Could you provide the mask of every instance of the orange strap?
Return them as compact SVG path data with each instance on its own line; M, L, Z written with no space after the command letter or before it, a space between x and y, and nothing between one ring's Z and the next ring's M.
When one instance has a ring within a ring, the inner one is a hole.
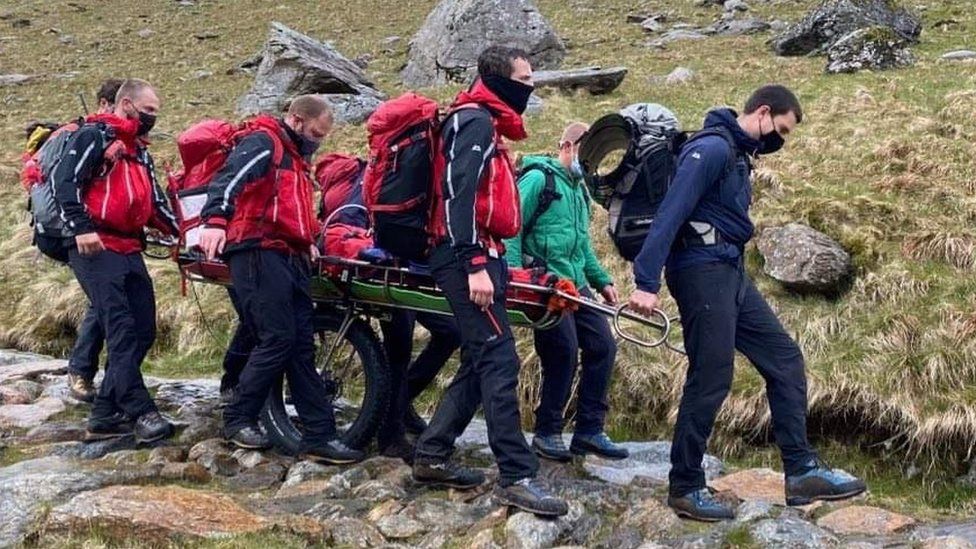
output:
M558 294L554 294L549 300L546 308L553 313L561 313L568 310L575 311L579 308L578 304L559 296ZM573 282L567 279L560 279L554 284L554 289L561 292L575 297L579 297L579 293Z

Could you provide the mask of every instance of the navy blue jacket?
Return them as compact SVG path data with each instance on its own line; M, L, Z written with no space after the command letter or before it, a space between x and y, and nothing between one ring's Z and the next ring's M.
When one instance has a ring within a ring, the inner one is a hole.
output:
M735 169L729 170L730 155L736 154L722 136L708 135L692 141L683 147L679 155L676 173L671 186L657 212L641 250L634 263L635 282L638 289L656 294L660 289L661 270L665 267L672 273L692 266L715 262L738 263L745 243L753 236L754 226L748 214L752 191L750 180L751 165L746 155L754 155L760 142L746 134L737 121L737 112L724 108L710 111L705 119L704 128L723 127L731 133L742 156L735 161ZM699 221L711 224L722 236L723 242L714 246L696 247L671 250L676 237L688 221Z

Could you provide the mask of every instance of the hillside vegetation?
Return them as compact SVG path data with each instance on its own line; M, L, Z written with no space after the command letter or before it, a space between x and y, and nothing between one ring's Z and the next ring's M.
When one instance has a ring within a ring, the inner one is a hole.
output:
M797 90L807 117L783 153L759 162L753 211L760 228L791 221L804 222L838 240L853 256L857 271L852 289L836 301L790 295L761 273L761 257L750 248L750 271L803 347L808 360L813 432L934 472L952 475L964 469L976 442L976 166L976 64L939 61L944 51L975 46L976 14L969 0L918 1L925 25L915 67L892 72L826 76L823 58L778 58L765 43L770 34L676 42L663 51L646 47L647 34L624 19L629 12L669 12L673 19L705 26L718 16L722 8L697 7L695 1L539 0L539 7L570 46L565 66L624 65L631 70L621 88L607 96L542 94L546 103L542 114L528 119L531 138L515 147L525 153L552 150L566 121L590 120L634 101L654 101L672 107L687 128L697 128L707 108L717 105L740 105L755 86L776 80ZM129 2L5 0L2 10L32 21L28 28L13 28L10 19L0 20L0 72L46 75L23 85L0 88L0 346L66 354L84 308L84 297L68 270L37 258L30 242L17 174L23 123L32 118L62 120L79 115L78 92L90 95L102 78L135 75L157 84L164 102L155 149L159 166L176 161L172 137L192 122L207 117L233 117L234 102L250 87L252 76L228 72L261 48L272 19L337 46L346 56L370 55L369 73L390 96L402 91L397 74L406 59L406 44L435 1L393 2L202 0L186 8L173 1ZM174 265L156 261L151 264L158 296L159 338L147 369L160 375L216 375L233 316L222 289L197 287L183 298ZM681 391L685 365L681 356L622 345L612 397L614 431L636 438L667 433ZM745 362L737 369L734 391L718 418L716 451L730 454L766 439L769 418L761 379ZM752 14L765 19L798 20L814 1L752 1ZM628 265L617 259L603 234L605 215L598 211L595 231L599 250L626 295L633 286ZM525 411L532 410L538 372L527 334L521 334ZM343 127L326 141L328 150L364 151L366 138L362 127ZM680 66L694 69L698 77L688 84L671 86L651 80ZM404 37L389 53L382 39L394 35ZM425 90L446 101L456 88Z

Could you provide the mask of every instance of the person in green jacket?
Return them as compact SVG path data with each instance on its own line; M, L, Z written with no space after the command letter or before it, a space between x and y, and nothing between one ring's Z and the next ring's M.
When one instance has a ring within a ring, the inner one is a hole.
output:
M608 459L628 458L628 450L610 440L603 429L608 408L606 397L616 353L616 345L608 320L603 316L590 310L582 309L568 315L553 329L535 331L534 344L542 366L542 386L540 403L536 411L535 436L531 446L540 457L558 461L570 461L573 455L595 454ZM549 272L573 281L583 296L593 298L593 291L599 292L608 303L615 304L619 298L612 280L595 255L589 235L590 217L590 199L577 158L579 141L589 127L576 121L566 128L559 143L558 157L530 156L523 160L521 176L518 183L521 199L522 233L506 242L506 261L513 267L545 266ZM563 442L564 410L569 399L576 367L581 364L574 437L568 450Z

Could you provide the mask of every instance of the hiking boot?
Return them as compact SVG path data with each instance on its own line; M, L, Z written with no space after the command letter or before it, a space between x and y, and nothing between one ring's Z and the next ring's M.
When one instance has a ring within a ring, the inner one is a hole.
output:
M724 520L731 520L736 517L733 509L717 500L709 488L703 488L680 497L669 496L667 502L669 507L673 509L679 517L705 522L716 522Z
M272 446L268 438L257 425L253 425L244 427L235 432L232 436L228 437L228 441L239 448L258 450L267 449Z
M131 419L121 413L116 413L111 416L100 418L88 418L85 440L90 441L104 440L132 435L133 431L134 425Z
M77 400L84 402L90 403L94 401L96 394L96 390L92 380L81 375L68 372L67 381L70 395Z
M414 407L410 405L404 418L406 432L412 435L419 436L425 431L428 425L426 421L421 417Z
M231 404L236 396L236 387L228 387L230 388L221 389L220 392L219 399L218 408L224 408Z
M380 455L387 457L401 459L408 465L413 465L415 449L415 446L402 438L387 445L380 449Z
M157 411L152 411L142 415L135 421L134 431L137 442L145 444L157 441L171 436L174 432L174 426L168 421Z
M532 448L539 457L550 460L560 462L568 462L572 460L572 455L566 447L562 435L543 436L537 435L532 439Z
M322 444L307 448L300 453L299 458L332 465L342 465L356 463L363 460L366 457L364 452L349 447L338 439L334 439Z
M605 459L612 460L621 460L629 457L629 451L624 447L613 442L606 433L601 433L594 435L582 435L578 434L574 435L570 447L570 453L577 455L584 456L588 454L593 454Z
M805 473L786 477L786 501L789 506L797 506L806 505L818 500L831 501L846 499L863 493L866 489L866 484L860 479L842 470L832 469L820 459L813 459L806 465L811 468Z
M473 489L485 483L485 476L479 471L461 466L453 462L448 461L437 463L427 463L415 462L413 466L412 477L417 482L436 487L453 488L461 490Z
M514 507L540 516L555 517L566 515L569 507L565 501L553 495L541 480L536 478L526 478L507 486L495 485L494 496L497 502L503 505Z

